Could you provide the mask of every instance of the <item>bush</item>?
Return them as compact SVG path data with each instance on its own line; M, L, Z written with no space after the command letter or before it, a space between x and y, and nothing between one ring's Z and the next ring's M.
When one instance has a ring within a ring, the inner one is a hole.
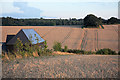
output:
M48 47L47 44L46 40L44 43L44 48L39 46L39 44L33 45L32 45L30 40L30 43L25 43L25 45L23 45L22 41L18 38L14 47L16 49L12 51L12 53L8 51L8 53L7 51L5 55L5 52L2 51L3 56L2 54L1 57L2 55L2 59L13 60L11 59L20 58L31 56L34 56L35 57L39 55L40 56L48 56L52 55L52 51L53 53L52 49L50 50L46 48ZM60 51L61 46L60 42L59 44L58 42L57 45ZM38 44L38 40L37 38L37 42Z
M68 48L67 46L64 46L64 52L67 52Z
M30 55L32 55L33 51L33 49L31 48L29 43L25 43L24 49L25 51L26 52Z
M61 51L62 50L61 45L61 43L59 42L55 42L53 46L54 51Z
M73 49L69 49L67 52L71 53L75 53L78 54L79 53L84 54L84 51L82 50Z
M111 55L116 55L116 52L111 50L112 49L105 48L103 49L101 49L96 52L96 54L100 54Z
M22 51L23 51L23 43L22 42L18 37L15 45L15 49L18 50L16 52L18 53Z
M15 49L17 50L15 50L17 54L21 54L23 57L24 55L25 54L23 48L24 50L24 47L22 42L18 37L15 45Z
M8 56L10 60L11 60L15 59L15 55L12 53L8 52Z
M45 51L46 50L48 46L47 45L47 41L45 39L44 46Z
M40 56L47 56L51 55L53 51L48 49L44 50L45 49L39 49L38 54Z
M47 49L46 52L52 53L53 52L51 48L51 50L49 49Z
M86 51L83 53L89 55L90 54L94 54L94 52L90 51Z

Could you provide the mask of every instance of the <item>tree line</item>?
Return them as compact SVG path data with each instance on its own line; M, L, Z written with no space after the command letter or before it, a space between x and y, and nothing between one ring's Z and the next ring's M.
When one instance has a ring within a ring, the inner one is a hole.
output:
M71 18L73 19L46 19L42 18L38 19L18 19L10 17L2 17L2 25L5 26L50 26L63 25L82 25L83 24L83 20L81 19Z
M25 19L20 19L9 17L1 17L2 21L2 26L50 26L65 25L79 25L92 26L96 26L100 24L120 24L120 19L114 18L116 17L111 17L110 19L106 20L100 17L98 17L92 14L87 15L84 19L69 18L71 19L47 19L41 18L37 19L39 18Z

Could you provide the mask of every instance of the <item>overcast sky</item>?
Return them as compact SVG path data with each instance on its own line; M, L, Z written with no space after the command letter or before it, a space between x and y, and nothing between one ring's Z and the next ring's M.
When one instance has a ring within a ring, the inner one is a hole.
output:
M87 15L89 14L93 14L99 17L101 17L107 19L113 16L113 17L117 17L118 19L118 1L120 0L35 0L37 1L33 0L19 0L21 1L15 0L1 0L0 3L0 16L4 16L5 17L7 16L17 18L41 18L39 17L48 18L83 18Z

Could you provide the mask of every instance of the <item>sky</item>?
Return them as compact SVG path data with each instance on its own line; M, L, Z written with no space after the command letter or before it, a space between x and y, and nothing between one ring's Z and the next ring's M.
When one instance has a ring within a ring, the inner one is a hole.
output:
M53 19L60 18L66 19L73 18L79 18L77 19L83 18L87 15L89 14L93 14L99 17L106 18L104 19L109 19L111 17L117 17L118 19L118 1L120 0L19 0L21 1L15 0L1 0L0 3L0 16L3 17L8 17L6 16L17 18L42 18L40 17L47 18L55 18Z

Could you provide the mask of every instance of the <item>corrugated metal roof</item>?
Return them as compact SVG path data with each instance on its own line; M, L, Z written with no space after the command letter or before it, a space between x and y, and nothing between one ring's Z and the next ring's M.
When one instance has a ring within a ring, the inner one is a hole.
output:
M38 39L38 43L44 42L45 40L41 38L39 34L33 29L22 29L22 30L25 34L28 39L33 43L31 44L37 44L37 37Z

